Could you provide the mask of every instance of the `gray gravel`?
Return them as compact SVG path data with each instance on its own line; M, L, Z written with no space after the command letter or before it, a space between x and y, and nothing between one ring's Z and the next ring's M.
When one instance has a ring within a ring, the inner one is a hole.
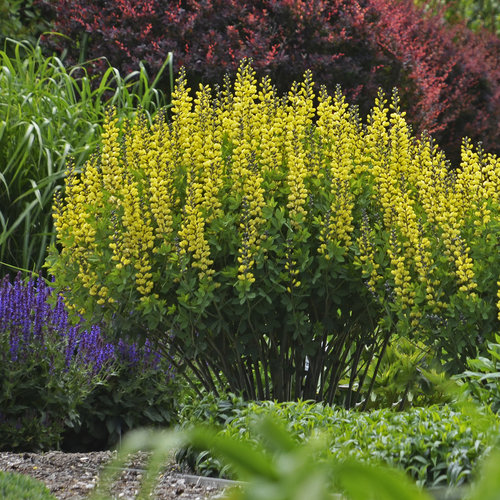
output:
M50 452L42 453L0 453L0 470L17 472L31 476L43 482L57 499L64 500L82 500L88 497L97 484L99 473L104 465L112 459L114 453L107 451L103 452L77 453ZM158 484L153 498L158 499L195 500L222 499L225 483L219 483L212 481L198 480L192 476L184 475L177 465L172 462L167 465L164 472L160 475ZM135 499L139 491L142 472L146 462L147 455L143 453L137 453L131 457L126 469L117 475L117 479L112 488L110 498L126 500Z

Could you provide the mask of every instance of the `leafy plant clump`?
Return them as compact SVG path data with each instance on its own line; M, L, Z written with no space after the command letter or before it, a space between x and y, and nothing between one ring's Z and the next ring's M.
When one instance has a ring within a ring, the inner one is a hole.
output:
M267 401L249 403L244 406L234 406L224 426L218 425L218 436L246 443L265 445L254 432L255 423L264 417L283 422L290 439L297 443L311 442L319 435L325 446L323 453L317 455L323 460L332 458L337 461L354 460L374 464L383 464L403 470L421 486L429 487L450 486L459 486L470 482L477 465L490 448L493 436L498 435L498 421L490 415L485 417L493 423L489 434L477 426L477 421L474 416L449 406L421 408L415 408L402 412L397 412L387 409L363 413L348 411L309 401L281 403ZM234 472L205 449L187 448L177 455L180 460L191 465L200 474L214 476L222 474L234 477ZM191 419L190 425L202 425L204 421Z
M161 113L150 128L140 119L120 129L112 111L105 122L100 153L87 162L81 174L70 167L64 197L57 198L54 209L59 248L53 247L49 264L57 290L64 290L69 304L92 321L104 321L111 330L146 335L159 342L180 370L187 366L208 390L216 391L218 382L250 399L310 399L342 402L347 408L364 401L377 372L377 363L394 333L424 342L450 372L458 372L500 325L498 306L500 166L499 159L464 141L461 168L452 172L430 139L414 140L395 96L389 106L381 94L364 127L339 90L331 98L323 87L316 95L310 72L281 99L267 78L258 85L251 67L243 64L234 83L212 96L210 87L201 87L193 103L183 73L174 92L171 123Z
M495 335L496 342L488 342L488 355L468 360L468 370L457 376L457 379L463 383L463 387L466 393L471 395L477 402L489 407L496 413L500 413L500 335Z
M135 432L127 436L114 461L105 468L98 485L91 495L91 500L105 500L116 475L131 453L147 450L151 452L147 475L141 486L141 494L145 499L152 495L155 483L165 459L178 446L192 446L208 450L238 473L238 477L246 482L240 486L226 491L223 498L234 500L294 500L309 497L319 500L337 500L342 497L351 500L363 500L370 498L377 500L428 500L434 497L416 485L400 470L381 465L366 464L359 460L349 458L340 460L330 455L323 459L326 442L321 434L306 442L298 442L288 433L283 420L268 415L257 420L253 426L256 443L243 442L234 436L222 436L212 429L198 426L182 432L152 432L145 430ZM500 452L496 447L481 467L479 478L470 490L463 490L468 500L478 500L486 498L497 498L500 488ZM448 490L444 496L450 497Z
M82 322L72 325L62 297L54 298L51 288L40 278L24 282L19 275L12 284L6 277L0 283L0 449L11 451L42 450L60 448L69 435L82 429L91 433L91 441L82 444L81 452L84 445L99 449L117 441L120 433L138 426L156 423L167 424L171 422L174 397L172 374L161 357L147 345L142 348L121 342L116 345L106 342L97 324L86 330ZM146 405L158 405L156 410ZM101 424L96 436L97 422Z
M0 471L0 497L4 500L31 500L35 498L38 500L55 500L55 498L43 483L35 479L25 475L10 472Z
M155 88L155 81L151 84L143 68L123 78L118 70L107 65L97 78L89 76L84 65L67 67L61 59L55 56L46 57L38 44L8 40L5 49L0 51L0 269L4 275L13 269L39 270L44 261L49 243L54 240L51 212L53 195L61 188L66 164L70 157L78 170L98 145L106 105L115 105L119 117L132 117L139 106L149 115L166 103L163 93Z
M417 134L429 131L446 152L458 161L462 136L469 136L474 142L482 141L487 151L498 153L500 141L497 119L500 109L498 60L500 53L500 42L494 35L473 33L461 24L450 26L439 16L431 16L415 6L413 0L313 0L308 2L283 0L216 0L204 1L144 0L134 3L115 0L103 3L92 0L43 0L44 4L54 12L55 29L68 37L57 39L55 45L67 51L76 63L82 52L91 59L106 55L112 65L124 72L137 69L141 60L152 74L159 68L169 50L176 55L177 69L185 66L190 84L196 89L199 82L212 85L222 81L226 71L234 76L242 58L252 58L259 76L269 75L280 92L286 92L294 80L299 80L307 69L311 70L319 84L325 84L331 93L339 83L353 102L359 105L362 115L368 114L380 86L387 92L397 87L411 124ZM491 4L496 2L464 0L457 4ZM101 61L94 69L99 73L105 63Z

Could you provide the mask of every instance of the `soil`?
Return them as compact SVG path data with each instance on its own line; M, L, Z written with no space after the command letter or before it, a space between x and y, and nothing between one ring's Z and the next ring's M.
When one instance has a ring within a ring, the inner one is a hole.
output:
M14 453L4 452L0 453L0 470L26 474L43 482L57 499L64 500L82 500L88 497L96 486L100 472L105 464L113 458L113 452L105 451L103 452L77 453L49 452L43 453ZM223 491L222 486L200 478L197 482L193 476L186 476L174 462L168 464L164 471L160 476L153 498L160 500L195 500L222 499ZM138 453L131 456L126 469L117 474L117 481L112 485L110 498L124 500L135 499L139 491L143 471L147 458L146 453Z

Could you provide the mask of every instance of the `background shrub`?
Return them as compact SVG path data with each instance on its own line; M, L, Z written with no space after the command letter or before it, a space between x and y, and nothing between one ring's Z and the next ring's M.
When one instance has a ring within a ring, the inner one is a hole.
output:
M44 261L47 248L54 236L52 225L51 208L54 193L60 189L66 165L71 157L76 169L80 168L97 146L106 105L114 105L120 118L132 117L140 106L148 115L166 103L162 94L149 79L143 68L123 78L117 70L106 65L102 74L95 78L88 76L84 66L66 67L62 60L55 56L45 57L40 46L23 42L9 41L7 50L0 50L0 273L5 274L12 269L40 269Z
M50 29L51 23L46 17L48 13L42 4L34 0L0 0L0 48L7 49L13 47L8 44L4 46L6 38L10 38L16 40L24 40L34 44L41 34Z
M459 160L461 137L468 136L475 142L482 140L487 151L499 152L500 137L497 124L500 107L500 70L497 63L500 52L500 41L492 35L473 33L462 24L448 25L442 22L442 17L426 15L409 0L371 0L364 2L314 0L310 2L281 0L241 1L212 0L208 1L146 0L139 2L104 2L93 0L60 0L44 3L54 10L55 28L70 38L59 38L55 46L69 51L73 61L77 61L83 44L88 57L108 56L111 64L123 71L135 69L142 60L153 74L159 68L168 52L175 52L177 69L185 65L190 84L196 89L199 82L213 84L222 82L225 72L234 76L241 58L252 58L254 67L260 76L270 75L279 92L286 92L294 80L298 80L308 68L318 84L325 84L331 93L339 83L353 102L359 104L362 116L367 114L380 86L388 93L397 86L410 123L418 135L426 129L455 162ZM105 62L94 65L99 72Z
M472 30L479 31L485 29L500 36L500 2L497 0L459 0L455 1L443 0L434 0L423 2L419 0L417 3L422 5L427 9L433 9L437 14L442 16L448 22L453 23L465 21Z
M449 372L459 373L498 328L499 211L500 162L466 142L460 170L452 171L430 140L414 141L395 96L389 108L381 95L363 128L355 109L349 107L339 90L333 98L320 89L317 108L310 74L301 84L294 84L286 99L278 98L267 79L258 87L250 67L243 64L234 85L212 98L209 88L200 89L193 104L182 75L174 94L171 123L160 114L150 129L141 119L121 129L112 113L105 124L101 153L87 163L81 175L70 170L64 198L56 200L55 215L60 251L53 247L49 267L69 302L87 317L104 321L117 332L146 335L162 344L174 363L187 365L209 390L217 390L218 380L233 392L252 399L322 399L352 406L365 400L385 348L394 334L422 341Z

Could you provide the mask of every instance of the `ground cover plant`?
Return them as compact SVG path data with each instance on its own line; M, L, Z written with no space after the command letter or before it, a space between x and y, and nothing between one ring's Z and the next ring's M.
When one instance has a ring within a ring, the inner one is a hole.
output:
M144 334L160 343L180 369L187 365L207 390L217 390L218 379L230 390L251 399L313 399L338 402L348 407L367 399L378 363L393 334L421 341L449 372L457 374L498 329L498 244L500 164L498 158L464 142L460 170L451 170L430 139L413 140L396 95L389 104L380 94L364 128L339 90L331 98L323 87L316 95L310 73L282 99L276 94L269 79L257 83L250 65L242 64L234 84L212 97L209 87L201 87L193 103L182 74L173 95L172 122L160 114L150 128L140 119L120 129L112 111L107 117L100 152L87 163L81 174L69 169L64 197L58 199L54 210L59 249L53 247L49 266L57 287L80 314L104 322L119 334Z
M138 426L161 424L168 425L172 422L175 396L172 372L158 354L146 344L143 348L122 341L116 345L106 342L102 331L96 324L87 329L81 322L72 324L62 297L56 297L43 279L32 278L25 282L18 276L12 283L5 277L0 284L0 449L12 451L59 449L64 442L81 452L85 447L104 447L114 445L124 432ZM93 441L76 443L83 433L90 433Z
M31 500L35 498L41 500L55 500L56 497L53 496L43 483L25 475L2 471L0 471L0 495L3 500Z
M54 237L50 211L54 194L61 186L66 164L70 157L78 170L98 145L106 105L115 105L119 117L132 117L140 106L148 115L166 104L163 94L155 88L156 83L150 81L144 68L124 76L108 65L98 77L90 77L82 65L69 67L58 57L44 55L40 46L8 39L5 49L0 51L0 267L2 275L17 268L39 270L45 259L47 247ZM170 58L163 69L172 62Z
M252 445L263 444L254 430L255 422L264 417L284 422L284 428L291 439L298 443L305 443L320 434L324 445L324 452L320 458L331 457L337 460L354 459L365 463L389 465L403 470L420 485L428 488L455 487L469 483L479 463L495 441L499 428L498 418L488 410L475 411L470 405L456 406L457 400L463 400L464 393L454 392L454 405L435 405L411 408L401 412L388 408L366 412L359 412L308 401L278 403L274 401L250 402L234 397L216 398L211 394L186 406L180 413L181 430L185 430L201 425L208 425L217 430L220 436ZM230 477L234 478L235 471L222 462L206 448L196 448L189 446L177 450L176 459L201 475Z
M225 492L224 498L233 499L261 500L268 499L297 500L309 496L316 499L338 499L341 491L343 498L360 500L370 498L377 500L404 499L426 500L432 497L425 491L418 488L399 470L378 465L366 464L354 459L339 460L332 457L321 459L326 446L322 434L306 443L299 444L285 431L285 421L267 416L255 422L254 430L259 442L254 445L231 437L223 436L206 427L196 427L182 433L174 432L152 433L144 430L130 434L121 448L115 461L105 470L93 495L93 499L104 499L118 467L124 464L128 454L140 449L152 451L150 463L139 493L145 499L151 493L165 457L175 448L181 446L193 446L208 450L236 470L240 479L248 483ZM465 498L469 500L488 498L497 498L500 488L498 469L500 454L495 448L482 466L478 479L472 488L464 491Z
M353 104L357 103L363 116L368 114L380 86L387 92L397 87L410 122L417 134L428 131L455 162L459 158L461 138L468 135L474 142L482 141L487 151L499 153L500 139L497 123L500 107L500 74L497 62L500 54L500 41L489 33L474 33L459 23L452 25L442 21L442 15L432 16L415 7L412 0L370 0L366 1L328 0L299 1L279 0L244 1L146 0L139 2L80 0L42 1L53 12L55 29L69 37L57 39L51 46L66 50L75 63L83 52L90 58L106 55L114 66L125 72L136 69L139 61L143 61L152 73L161 65L168 51L176 54L176 71L184 65L191 86L196 89L199 82L213 85L222 82L226 71L234 77L241 58L251 58L259 76L270 75L279 92L287 92L293 80L299 80L307 69L311 70L318 84L325 84L331 94L339 83ZM100 71L104 62L94 67Z
M492 438L498 431L498 421L490 415L491 429L490 436L476 424L476 416L448 406L432 406L425 408L413 408L403 412L395 412L389 408L361 413L310 402L282 403L267 402L257 403L253 402L242 408L234 410L232 418L220 431L220 435L247 442L256 442L256 436L252 430L254 420L266 415L287 423L285 427L289 436L298 442L305 442L320 431L327 447L326 455L340 461L350 458L373 464L381 463L402 469L421 486L429 487L448 486L459 486L469 482L472 473L492 442ZM205 463L201 462L199 469L213 472L219 466L205 456Z

